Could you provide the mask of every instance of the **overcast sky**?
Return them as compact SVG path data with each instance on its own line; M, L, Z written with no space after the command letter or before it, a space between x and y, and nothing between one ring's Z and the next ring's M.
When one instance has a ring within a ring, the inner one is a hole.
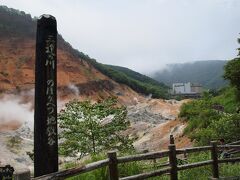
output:
M42 14L53 14L57 19L59 33L75 48L85 53L103 63L124 66L143 73L148 73L164 67L164 64L188 62L199 60L205 60L230 59L236 56L237 41L240 31L240 0L30 0L1 0L1 4L13 8L21 10L34 16L39 16Z

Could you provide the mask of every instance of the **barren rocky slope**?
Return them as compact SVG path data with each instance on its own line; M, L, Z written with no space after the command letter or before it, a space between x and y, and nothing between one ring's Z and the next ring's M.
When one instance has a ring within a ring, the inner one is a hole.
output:
M183 136L183 131L186 125L185 123L181 121L177 118L179 111L180 107L185 101L168 100L154 99L148 99L141 102L134 106L128 106L128 117L131 122L131 127L127 132L138 139L134 143L136 150L140 151L154 151L159 150L166 149L169 143L169 137L172 133L176 139L176 144L179 148L187 146L191 146L191 143L189 139Z
M139 99L135 98L135 105L128 105L128 114L127 118L131 121L131 127L125 132L135 138L134 146L138 152L147 151L153 151L166 149L169 142L169 135L171 134L175 135L177 147L182 147L191 146L190 140L182 135L185 124L176 118L181 105L184 101L153 99L142 98ZM0 133L0 164L11 164L17 169L28 168L32 170L33 168L33 162L27 154L27 152L31 152L33 148L33 123L33 110L31 104L24 103L24 99L26 98L26 94L20 98L13 95L4 100L4 102L7 107L9 102L13 102L13 99L18 99L16 102L19 109L18 114L11 115L10 117L16 117L16 119L11 121L5 121L5 126L1 126ZM3 118L4 112L0 110L1 119ZM26 118L22 117L21 112L25 112ZM60 101L59 105L62 106L64 102Z
M79 96L83 99L91 96L91 99L99 99L105 98L108 96L119 96L122 101L126 103L133 103L133 98L138 96L138 94L125 85L118 84L106 76L101 73L84 60L77 58L67 51L68 50L58 49L58 90L58 94L61 99L68 98L77 94ZM0 39L0 92L5 93L7 92L16 93L19 91L27 90L31 90L34 86L34 76L35 54L34 56L35 48L35 41L30 39L12 38Z
M146 150L159 150L165 148L168 142L169 133L172 131L180 139L181 145L189 145L189 140L181 137L184 126L180 121L175 120L182 102L168 101L157 99L149 99L140 95L125 85L119 84L109 78L101 73L85 61L76 58L67 51L60 49L58 51L58 91L59 109L63 104L71 99L76 98L81 100L89 98L93 100L101 99L112 95L117 96L121 103L128 106L128 117L131 122L131 127L127 132L137 139L134 145L138 151ZM33 117L34 73L34 54L35 42L30 39L10 38L0 39L0 92L1 90L0 99L0 164L12 164L17 170L24 167L32 169L33 163L29 156L25 153L32 151L33 147L32 135Z

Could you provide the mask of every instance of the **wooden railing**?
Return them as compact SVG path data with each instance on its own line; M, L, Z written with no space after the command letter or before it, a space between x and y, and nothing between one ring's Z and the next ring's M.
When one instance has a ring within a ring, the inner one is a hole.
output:
M240 162L240 157L234 158L222 159L218 159L218 151L222 149L226 150L227 149L234 150L236 154L236 152L240 152L240 141L221 146L217 146L217 141L212 141L210 146L197 147L182 149L176 149L173 139L172 141L170 137L170 143L168 147L168 150L156 152L152 152L143 154L134 155L122 157L117 157L117 153L114 151L108 152L108 158L106 159L89 164L82 167L65 170L50 174L35 178L33 180L45 180L49 179L54 180L60 180L77 175L98 169L104 167L108 166L109 170L109 180L133 180L146 179L152 177L160 176L166 174L170 175L171 180L178 180L178 172L184 170L210 165L212 166L212 178L219 179L219 169L218 165L222 163L235 162ZM126 177L119 177L118 164L127 163L136 161L153 160L159 159L164 157L168 157L169 163L165 164L163 168L149 172L144 173L130 176ZM211 159L204 161L192 163L188 163L183 165L178 165L177 160L178 162L177 155L182 154L186 156L186 154L198 152L204 152L209 150L211 153Z

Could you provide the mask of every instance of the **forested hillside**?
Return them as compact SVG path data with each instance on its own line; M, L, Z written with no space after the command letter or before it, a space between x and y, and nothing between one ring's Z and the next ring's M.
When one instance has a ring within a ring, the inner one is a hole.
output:
M223 68L227 61L217 60L210 60L208 61L197 61L192 63L174 64L170 64L163 70L156 72L151 75L151 77L170 86L174 83L179 82L185 82L200 83L204 88L213 89L218 89L227 85L227 81L224 80L222 76L223 76Z
M187 135L199 145L208 145L211 139L212 140L224 138L226 142L231 142L239 140L240 137L237 132L240 130L238 124L239 119L239 115L237 111L240 104L236 99L235 93L237 89L228 87L219 92L219 95L214 97L211 93L206 93L202 99L198 100L194 100L182 106L180 114L181 119L182 118L189 123L185 131L185 135ZM216 106L222 107L223 111L216 110Z
M147 76L141 74L130 69L123 67L110 65L106 65L95 62L98 69L105 74L106 74L113 78L117 82L126 84L130 87L138 92L147 94L151 94L153 98L168 98L168 87L164 84L157 81Z

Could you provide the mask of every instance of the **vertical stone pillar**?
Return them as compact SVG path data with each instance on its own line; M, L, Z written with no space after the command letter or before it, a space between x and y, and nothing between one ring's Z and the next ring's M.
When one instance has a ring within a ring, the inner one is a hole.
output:
M54 172L58 171L58 148L57 125L57 60L57 25L56 20L53 16L49 15L42 15L37 22L36 54L35 75L35 102L34 125L34 175L35 177Z

